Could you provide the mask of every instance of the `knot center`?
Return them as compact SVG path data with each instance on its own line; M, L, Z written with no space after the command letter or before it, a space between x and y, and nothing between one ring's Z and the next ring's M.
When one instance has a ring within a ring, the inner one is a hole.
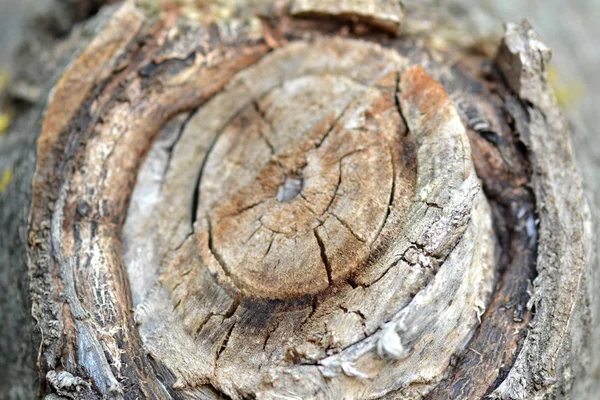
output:
M303 181L302 177L294 176L289 176L291 177L286 177L283 184L279 186L277 194L277 200L284 202L289 202L299 195L302 190L303 185Z

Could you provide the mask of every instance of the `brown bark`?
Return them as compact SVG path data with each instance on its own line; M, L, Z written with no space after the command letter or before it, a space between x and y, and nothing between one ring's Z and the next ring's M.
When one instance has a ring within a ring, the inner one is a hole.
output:
M196 22L186 8L127 2L117 8L51 88L41 123L32 185L27 232L32 311L41 336L38 361L39 395L54 398L317 398L322 399L411 398L566 398L590 376L580 354L588 349L592 323L588 289L592 260L589 214L573 164L567 130L546 79L549 51L527 24L509 25L494 61L461 43L450 44L448 31L415 32L397 2L320 2L301 0L271 6L228 4L225 13L210 5ZM20 199L14 194L1 197L9 205Z

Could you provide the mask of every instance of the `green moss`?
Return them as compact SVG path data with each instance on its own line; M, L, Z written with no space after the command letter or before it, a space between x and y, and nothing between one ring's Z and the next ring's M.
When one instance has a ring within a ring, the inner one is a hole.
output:
M581 80L577 78L566 82L562 81L559 77L558 71L554 66L550 66L548 72L548 80L556 96L559 106L566 110L574 107L578 101L580 99L584 96L585 92L584 86Z
M7 168L9 169L5 170L0 178L0 193L3 193L6 189L8 185L12 180L13 176L13 172L12 168Z

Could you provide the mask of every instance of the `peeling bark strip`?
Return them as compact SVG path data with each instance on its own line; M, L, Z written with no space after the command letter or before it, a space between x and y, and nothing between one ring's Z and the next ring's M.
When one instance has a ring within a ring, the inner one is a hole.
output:
M179 59L159 69L154 58L174 45L168 41L168 32L173 29L173 17L157 23L131 24L143 17L132 5L126 5L95 41L100 43L110 40L119 51L106 52L105 59L99 60L93 43L59 82L53 94L40 138L38 169L35 177L30 235L33 282L40 274L43 284L31 285L41 300L34 299L34 315L47 307L54 317L48 321L45 314L36 317L47 325L42 325L44 340L41 363L42 370L64 369L91 378L95 389L82 389L84 398L121 395L154 398L168 396L165 388L156 378L144 354L131 314L131 296L122 259L119 236L137 167L154 133L171 115L196 106L224 85L236 71L252 63L266 51L266 45L257 43L248 53L240 46L214 41L204 42L205 55L194 57L193 64ZM96 76L88 68L114 64L112 74L99 83L102 77L95 78L96 89L85 102L72 97L63 101L72 91L71 82ZM60 102L60 110L79 109L72 118L53 111L54 101ZM141 27L135 38L117 33L129 31L137 25ZM160 73L150 74L148 66Z
M548 52L528 26L509 25L496 65L461 48L442 52L424 47L422 37L394 37L369 29L349 34L347 17L395 32L403 14L397 2L331 2L293 1L287 8L263 10L262 19L206 17L205 25L180 17L175 7L150 18L128 1L66 71L50 97L40 137L29 229L33 312L43 336L39 362L41 393L77 399L124 398L399 399L567 397L574 378L584 373L577 354L588 330L590 305L582 288L589 274L586 245L588 234L579 180L572 165L565 126L544 78ZM315 15L341 18L324 22L307 18ZM459 53L463 61L448 66Z
M344 0L339 1L331 0L293 0L290 11L292 15L299 16L319 16L327 18L335 17L357 22L363 22L367 24L375 26L395 34L397 32L403 17L402 5L396 0L368 0L370 1Z

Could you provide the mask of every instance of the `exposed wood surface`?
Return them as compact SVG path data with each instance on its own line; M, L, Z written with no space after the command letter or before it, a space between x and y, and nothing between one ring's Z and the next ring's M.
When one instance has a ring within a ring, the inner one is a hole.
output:
M365 1L355 0L343 0L339 1L331 0L293 0L291 6L290 11L292 15L301 16L320 16L327 18L335 17L340 18L363 22L377 26L393 33L397 32L403 17L403 13L401 3L396 0L369 0Z
M402 13L385 2L373 2L356 17L357 2L314 4L301 0L288 7L270 8L259 20L218 18L196 22L180 17L177 6L149 16L131 2L120 7L57 82L49 98L40 135L28 233L33 311L42 335L39 363L41 394L66 398L320 398L515 398L569 397L576 378L586 376L586 359L580 357L591 329L589 296L591 229L580 183L573 166L566 128L546 79L547 49L528 25L509 25L496 62L458 46L430 48L436 33L390 36L382 19ZM330 14L331 20L309 18Z

